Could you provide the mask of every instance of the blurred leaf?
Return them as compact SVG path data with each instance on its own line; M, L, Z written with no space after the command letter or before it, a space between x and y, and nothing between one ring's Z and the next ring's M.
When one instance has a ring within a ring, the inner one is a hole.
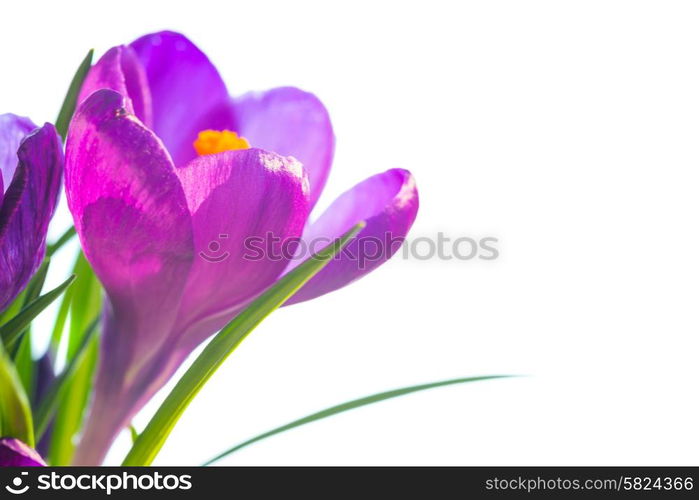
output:
M57 315L51 337L50 344L50 351L53 359L56 360L58 357L61 341L62 340L66 321L71 308L75 287L70 287L64 294L61 299L61 303ZM83 253L79 252L72 269L72 273L79 282L86 278L83 276L85 273L82 267Z
M137 439L124 461L123 466L143 466L151 464L184 411L205 384L227 358L253 329L272 312L279 307L311 278L316 274L364 227L365 223L359 223L351 229L340 239L327 246L280 279L256 299L230 322L213 338L178 382Z
M0 336L7 347L11 349L20 338L22 334L33 319L37 316L57 298L74 280L76 276L71 276L63 283L54 289L35 299L22 309L16 316L0 327Z
M55 321L51 337L49 348L53 360L57 359L59 354L60 344L72 301L73 289L71 286L63 295ZM72 273L76 273L74 269Z
M31 400L34 393L34 389L36 374L36 367L32 358L31 324L20 335L23 340L16 344L14 350L11 354L16 369L25 390L26 394L30 395ZM37 271L25 289L25 293L23 297L23 308L28 306L30 303L38 298L44 286L50 262L50 258L45 258Z
M34 438L32 418L29 401L15 368L5 350L0 342L0 436L7 437L13 437L21 440L30 446L34 447Z
M47 257L51 257L77 234L74 226L72 226L62 234L53 244L47 245L46 253Z
M62 393L53 423L48 455L48 460L51 465L71 465L75 449L74 437L82 427L86 407L88 403L99 353L99 338L95 335L88 344L85 356L76 366L73 376Z
M6 323L18 314L26 305L37 297L44 285L50 259L45 259L29 283L19 295L17 296L6 310L0 314L0 326ZM34 290L29 294L28 295L29 290Z
M38 440L42 437L58 405L60 398L69 387L73 376L76 370L84 361L89 349L90 344L96 334L98 321L96 319L88 328L75 355L68 362L62 373L57 377L48 389L37 409L35 416L35 433Z
M20 380L27 395L32 399L35 390L36 374L37 367L32 358L31 337L31 332L28 328L23 335L14 354L13 361Z
M426 384L401 388L372 395L354 400L331 407L278 427L247 440L225 451L204 463L204 466L209 465L241 449L264 439L300 426L357 408L393 398L417 392L450 385L467 383L509 377L508 375L493 375L476 377L453 379Z
M66 365L71 364L85 344L84 351L75 362L72 375L65 385L65 389L60 391L51 437L48 458L51 465L70 465L74 451L74 437L81 429L92 386L93 375L97 363L99 351L99 341L97 333L85 342L86 333L91 324L98 320L102 304L102 288L84 255L81 251L77 256L73 270L76 280L61 304L51 340L51 350L56 357L64 334L66 317L71 316L66 339Z
M55 124L57 130L60 136L65 140L67 129L76 107L79 93L85 78L91 66L94 50L90 49L78 68L71 82Z
M23 308L36 299L40 294L44 286L50 262L50 258L45 258L35 274L30 281L26 288L26 294L24 299Z
M14 300L0 315L0 327L6 323L11 319L17 315L22 308L24 303L24 299L26 295L26 287Z
M139 435L138 432L133 424L130 424L129 426L130 436L131 434L132 443L135 443L138 438Z
M89 327L100 315L102 306L102 288L89 263L81 251L76 261L75 272L77 277L71 299L70 322L67 355L68 359L72 359L80 345Z

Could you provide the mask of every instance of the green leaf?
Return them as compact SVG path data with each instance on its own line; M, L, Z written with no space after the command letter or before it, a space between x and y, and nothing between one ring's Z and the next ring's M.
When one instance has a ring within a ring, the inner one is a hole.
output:
M17 438L32 447L34 446L34 439L32 415L28 398L13 364L0 342L0 436Z
M17 344L17 348L13 358L14 365L26 393L29 397L31 402L33 402L34 396L37 371L37 366L32 357L31 338L31 330L28 328L22 336L21 341Z
M73 375L60 395L52 430L48 456L49 463L53 465L67 465L71 463L75 447L74 438L82 427L85 411L92 388L93 377L99 354L99 338L96 334L88 343L87 349L81 360L76 361ZM76 258L73 270L77 280L64 296L51 339L51 351L56 358L66 329L66 364L70 364L81 349L88 326L100 316L102 301L102 287L81 251ZM70 327L65 329L65 321L70 314Z
M130 424L129 426L130 436L131 434L132 443L135 443L137 440L139 435L137 430L133 424Z
M74 437L82 427L86 407L89 400L95 370L99 354L99 339L96 335L89 344L85 356L75 369L74 375L61 397L52 428L51 441L49 447L48 460L51 465L60 466L71 465L75 449Z
M60 136L65 140L66 135L69 123L73 115L76 106L79 93L85 78L91 66L94 50L90 49L78 68L71 82L55 124L57 130Z
M59 286L34 300L21 310L19 314L0 327L0 336L6 346L10 349L21 338L21 334L33 320L37 316L57 298L75 280L74 274Z
M37 368L32 357L31 340L31 326L28 326L21 334L21 341L15 344L14 350L11 354L15 367L24 387L32 402L35 388L36 370ZM44 286L50 262L50 258L45 258L37 271L25 289L25 293L23 299L23 307L27 307L30 303L38 298Z
M316 274L364 227L365 223L359 223L346 233L342 238L327 246L280 279L223 328L208 344L172 390L138 438L123 462L123 466L143 466L151 464L184 411L205 384L227 358L253 329L272 312L279 307L311 278Z
M22 308L24 303L24 299L26 295L26 287L12 302L0 315L0 327L6 323L11 319L17 315Z
M50 259L45 259L29 283L20 294L16 297L12 303L0 316L0 325L2 325L17 315L26 305L37 297L44 285Z
M53 256L54 254L68 242L77 234L74 226L72 226L62 234L54 243L47 246L46 255L49 257Z
M353 409L416 392L422 391L445 386L494 379L512 377L508 375L494 375L454 379L396 389L357 399L334 406L328 408L291 422L263 433L245 441L225 451L204 463L204 466L209 465L247 446L272 436L309 423L336 415Z
M44 286L50 262L50 258L45 258L39 268L30 281L26 289L27 290L23 305L25 307L39 296Z
M65 327L65 323L68 317L72 300L73 293L73 288L69 287L63 295L55 321L50 341L49 347L52 359L54 360L58 358L61 341ZM75 274L74 269L72 274Z
M58 406L60 396L69 388L72 377L77 369L83 362L88 351L91 341L95 337L97 330L98 320L94 320L83 337L78 350L75 355L68 363L63 371L54 381L48 389L39 406L36 412L35 421L35 432L37 439L41 439L46 429Z
M72 359L81 343L83 337L89 326L101 314L102 300L102 288L89 263L81 251L76 259L75 272L77 278L73 288L72 300L70 314L71 318L69 332L67 354L68 359Z

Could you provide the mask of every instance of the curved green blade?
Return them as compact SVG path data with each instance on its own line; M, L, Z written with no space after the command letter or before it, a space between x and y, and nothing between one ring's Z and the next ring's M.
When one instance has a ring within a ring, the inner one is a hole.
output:
M364 227L365 223L359 223L339 239L305 261L278 281L256 299L217 334L201 353L172 390L138 438L123 462L123 466L141 466L150 465L184 411L205 384L226 359L253 329L272 312L279 307L311 278L316 274Z
M37 316L57 298L64 292L67 287L71 285L75 278L74 274L56 288L37 298L24 307L16 316L0 327L0 336L5 345L10 349L21 338L22 334L33 320Z
M47 257L51 257L77 234L75 227L71 226L53 243L47 246L46 253Z
M331 407L285 424L247 440L225 451L204 463L204 466L209 465L247 446L272 436L309 423L326 418L354 409L389 399L398 397L412 393L450 385L460 384L493 379L512 377L511 375L493 375L487 376L453 379L396 389L357 399Z
M34 448L34 438L32 416L29 401L21 381L11 360L0 342L0 436L17 438Z
M89 326L100 314L102 302L102 288L83 253L79 251L72 271L76 276L76 281L64 294L51 338L51 354L57 360L61 343L66 342L66 364L75 363L72 376L66 383L67 387L61 390L57 408L54 413L50 444L47 458L50 465L63 466L71 463L75 447L75 437L79 432L84 422L85 411L92 388L93 378L99 354L99 335L94 335L87 345L86 350L79 360L74 360L82 345Z
M11 348L9 354L13 361L16 371L31 402L33 405L33 396L35 391L36 373L37 367L32 357L31 346L32 341L31 328L28 326L20 333L21 341L15 343ZM22 307L25 307L38 298L45 283L50 262L50 258L45 258L25 289L22 295Z
M138 438L139 435L137 430L133 424L130 424L128 427L130 434L132 442L132 444L135 443Z
M91 66L94 50L90 49L78 68L71 82L55 124L57 130L60 136L65 140L68 127L76 106L79 93L85 78Z
M38 441L40 440L46 429L59 404L61 395L69 388L73 375L82 362L85 357L91 342L95 336L98 330L98 319L96 319L88 328L83 337L76 353L68 362L64 370L53 382L42 399L36 411L35 426L35 433Z

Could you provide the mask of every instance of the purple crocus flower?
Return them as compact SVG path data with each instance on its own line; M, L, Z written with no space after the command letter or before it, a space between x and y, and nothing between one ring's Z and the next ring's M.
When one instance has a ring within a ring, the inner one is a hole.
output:
M29 119L4 113L0 118L0 311L4 310L24 288L44 258L48 225L56 207L60 191L63 168L63 153L60 141L53 125L47 124L38 129Z
M25 467L46 466L46 464L40 455L30 447L18 439L12 438L0 438L0 467Z
M289 86L232 99L216 69L199 49L180 33L164 32L142 37L130 45L111 48L91 70L82 89L81 103L69 129L66 150L66 187L69 206L86 256L108 293L101 359L90 413L75 462L99 464L117 433L169 378L192 349L231 320L248 303L298 262L286 242L335 239L362 219L368 224L342 256L329 264L288 302L299 302L318 297L358 279L388 259L397 250L415 218L419 204L415 183L409 171L395 169L373 176L343 194L313 222L308 215L318 199L328 177L334 149L334 136L327 111L314 95ZM372 259L365 258L359 240L373 237ZM249 241L264 242L264 254L251 259Z

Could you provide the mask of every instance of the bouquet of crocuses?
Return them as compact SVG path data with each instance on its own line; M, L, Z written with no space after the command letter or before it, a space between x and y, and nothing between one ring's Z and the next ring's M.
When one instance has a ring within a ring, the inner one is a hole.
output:
M211 338L140 433L131 428L134 443L123 464L148 466L195 395L234 349L274 309L324 295L357 280L389 259L402 243L418 212L418 193L411 173L395 168L362 181L339 197L319 217L309 218L329 175L335 141L328 112L315 95L289 86L232 98L215 67L191 41L179 33L159 32L108 50L93 66L91 50L74 77L56 123L38 127L29 120L9 113L0 117L0 465L100 465L117 434L130 427L131 419L168 381L198 345ZM490 378L471 377L397 389L337 405L252 438L219 454L213 461L272 434L366 404L433 387ZM59 287L45 292L44 283L52 255L77 233L81 246L72 274ZM47 352L36 359L31 351L32 321L53 301L60 303ZM74 226L48 246L45 236L64 187Z

